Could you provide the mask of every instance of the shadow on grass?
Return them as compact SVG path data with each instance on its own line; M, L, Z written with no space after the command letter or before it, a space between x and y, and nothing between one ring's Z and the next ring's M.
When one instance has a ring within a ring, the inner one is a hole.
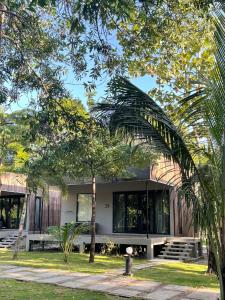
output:
M0 250L0 264L13 264L21 266L26 266L42 268L57 269L67 270L76 272L103 273L115 269L122 268L124 265L124 259L121 257L115 257L96 255L94 264L88 264L89 256L90 255L86 254L71 253L68 264L63 263L63 254L59 252L20 252L18 260L12 260L12 252L8 250Z
M185 285L190 287L207 288L218 289L219 285L218 286L218 281L215 275L206 274L207 266L203 265L184 263L165 263L141 270L135 272L135 277L142 279L149 279L161 282L167 284Z

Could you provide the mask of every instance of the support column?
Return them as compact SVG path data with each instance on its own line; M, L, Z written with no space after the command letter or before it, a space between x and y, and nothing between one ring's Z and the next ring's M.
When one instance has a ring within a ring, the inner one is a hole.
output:
M147 245L147 259L153 259L154 257L154 246L151 241L150 239Z

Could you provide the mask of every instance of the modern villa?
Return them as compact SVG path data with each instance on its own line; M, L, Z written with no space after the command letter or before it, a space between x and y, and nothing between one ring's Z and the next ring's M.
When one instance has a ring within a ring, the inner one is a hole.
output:
M159 163L141 170L134 170L132 178L114 179L108 182L97 178L96 199L96 243L103 244L111 241L120 245L128 245L145 246L147 258L152 258L159 254L165 244L171 246L171 242L179 243L186 250L198 242L192 225L190 209L186 207L185 203L178 200L173 178L179 176L179 171L170 162L160 161ZM26 188L26 176L5 173L1 179L0 216L0 247L12 247L17 235L25 195L28 194L28 202L26 210L26 220L24 238L26 242L26 249L30 251L32 243L39 241L43 243L52 239L47 233L47 227L55 225L63 225L69 222L90 222L91 216L91 180L75 181L67 180L68 194L64 200L58 187L49 187L49 196L47 200L43 199L40 193L30 193ZM90 234L82 234L77 241L81 249L86 245L90 244ZM174 250L162 254L173 256Z

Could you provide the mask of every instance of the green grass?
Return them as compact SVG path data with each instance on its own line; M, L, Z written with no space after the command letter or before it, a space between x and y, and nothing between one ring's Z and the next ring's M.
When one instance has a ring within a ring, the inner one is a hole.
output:
M21 266L54 269L58 269L67 270L75 272L98 273L103 273L108 271L112 271L113 269L124 268L125 263L123 257L116 257L96 255L94 264L88 264L89 255L87 254L71 253L68 264L63 263L63 254L59 252L20 252L18 260L12 260L12 252L8 250L0 250L0 264L11 264ZM145 260L136 259L133 263L141 263L145 262Z
M27 282L21 282L14 280L8 280L0 279L0 299L15 300L32 300L36 299L45 300L62 300L66 299L71 300L71 299L80 300L122 300L123 298L118 297L100 293L81 290L74 290L70 289L47 284L43 284Z
M12 260L12 252L8 250L0 250L0 264L11 264L21 266L41 268L66 270L76 272L83 272L96 274L114 270L120 268L124 268L124 257L115 257L96 255L94 264L89 264L88 261L89 256L86 254L72 253L70 256L68 265L63 262L63 254L59 252L21 252L17 261ZM166 262L152 267L137 271L135 271L135 277L141 279L146 279L158 281L162 283L169 284L184 285L192 287L217 289L219 286L216 276L206 274L207 266L198 264L176 262L178 263ZM147 260L135 259L134 264L143 263Z
M198 264L177 262L177 263L170 262L168 263L164 263L148 268L141 270L135 272L135 277L141 279L148 279L158 281L162 283L169 284L183 285L186 286L202 288L210 288L215 289L219 288L218 280L217 280L216 276L212 275L206 274L207 266Z

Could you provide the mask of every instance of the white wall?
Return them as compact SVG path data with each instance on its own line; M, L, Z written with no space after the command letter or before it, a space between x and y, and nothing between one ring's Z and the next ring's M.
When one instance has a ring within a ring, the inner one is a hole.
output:
M145 181L133 181L131 182L124 182L101 184L97 184L96 193L96 222L98 225L98 233L105 234L112 234L113 212L113 192L128 191L140 191L146 189L146 185ZM88 185L73 185L69 186L68 197L66 200L62 201L61 214L61 226L67 222L76 221L77 194L82 193L91 193L91 185L87 184ZM159 183L153 182L148 183L148 190L157 190L164 189L166 186ZM171 204L171 234L173 231L172 212L173 210Z

